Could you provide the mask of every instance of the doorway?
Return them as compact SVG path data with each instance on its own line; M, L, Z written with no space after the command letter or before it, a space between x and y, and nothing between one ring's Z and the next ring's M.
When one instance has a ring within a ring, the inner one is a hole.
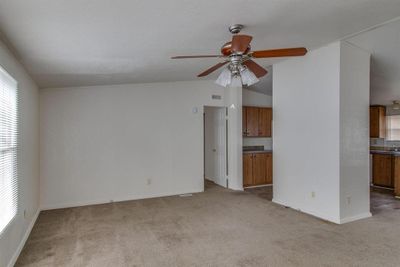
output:
M224 187L228 187L227 170L227 146L226 107L217 107L205 106L204 109L204 177L206 185L212 183Z

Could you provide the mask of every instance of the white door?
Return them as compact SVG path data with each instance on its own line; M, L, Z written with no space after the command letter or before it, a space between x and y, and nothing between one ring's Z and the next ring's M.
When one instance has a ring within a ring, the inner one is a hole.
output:
M204 119L205 120L204 127L205 127L204 132L205 136L204 140L205 170L205 178L212 181L217 184L221 186L226 187L226 170L225 172L226 164L226 127L225 108L215 107L205 107L204 110L205 114Z

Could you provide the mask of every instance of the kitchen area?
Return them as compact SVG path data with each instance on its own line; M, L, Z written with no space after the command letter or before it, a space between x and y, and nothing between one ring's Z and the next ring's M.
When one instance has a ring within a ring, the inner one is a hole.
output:
M270 91L261 93L254 90L243 89L242 124L243 161L243 186L245 191L258 194L270 200L272 199L273 169L272 138L272 121L273 117L272 102L272 75L267 75L268 80L263 88L269 88ZM268 72L272 72L271 68Z
M370 106L370 136L371 140L370 153L370 172L371 176L370 178L372 188L378 188L386 191L386 193L391 195L396 198L400 198L400 105L395 100L392 105L387 106L379 105Z

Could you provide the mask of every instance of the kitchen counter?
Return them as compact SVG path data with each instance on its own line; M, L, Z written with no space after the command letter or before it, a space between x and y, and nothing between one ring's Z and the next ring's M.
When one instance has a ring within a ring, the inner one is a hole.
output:
M370 153L373 154L383 154L396 156L400 156L400 151L394 151L393 149L389 148L381 147L377 147L375 148L371 147L370 149Z
M255 146L243 146L243 154L247 154L264 153L272 153L272 150L270 149L265 149L264 146L261 146L257 145Z
M243 154L248 154L263 153L272 153L272 150L243 150Z

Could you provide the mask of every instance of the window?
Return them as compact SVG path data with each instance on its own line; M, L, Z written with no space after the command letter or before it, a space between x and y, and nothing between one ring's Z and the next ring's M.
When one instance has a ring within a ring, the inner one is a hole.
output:
M17 83L5 70L0 67L0 233L2 233L6 227L16 215L17 211Z
M387 116L387 140L394 141L399 141L400 139L400 115L389 115L391 116Z

